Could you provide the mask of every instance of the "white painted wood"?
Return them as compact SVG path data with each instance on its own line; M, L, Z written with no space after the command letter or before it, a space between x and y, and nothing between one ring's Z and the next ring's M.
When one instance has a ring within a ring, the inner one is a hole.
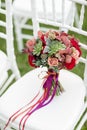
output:
M6 27L6 23L2 21L0 21L0 26L2 26Z
M1 0L0 1L0 8L1 6Z
M82 5L80 18L79 25L79 29L82 29L83 22L84 18L84 14L85 10L84 5Z
M85 64L84 77L84 83L86 87L86 99L87 97L87 62ZM86 59L87 60L87 56Z
M81 130L81 129L83 125L87 119L87 112L82 119L82 121L81 121L79 126L78 126L77 130Z
M5 34L1 32L0 33L0 38L2 38L7 39L7 38L6 34Z
M13 31L12 27L13 29L12 23L13 25L12 20L12 11L11 0L6 0L5 2L5 6L6 5L4 10L1 5L0 10L0 14L2 14L6 17L6 21L4 21L0 19L0 26L5 28L6 32L3 33L0 29L0 38L5 39L6 44L6 48L5 52L4 52L0 50L0 97L4 91L9 85L12 81L13 79L8 76L8 70L11 70L14 76L14 79L18 79L20 78L20 74L17 66L16 59L14 51L13 36ZM0 43L0 44L4 44L2 43Z
M60 76L59 78L65 90L66 91L59 96L56 96L50 104L34 113L32 115L29 119L26 124L25 130L30 130L28 129L37 130L37 129L44 130L53 130L53 128L56 130L57 128L63 130L73 130L74 125L75 127L77 117L79 117L79 115L82 110L84 103L85 89L83 81L82 82L81 78L74 74L65 70L61 70L60 72ZM39 90L41 88L42 80L43 79L39 79L38 76L42 71L46 71L46 68L38 68L30 72L25 75L9 88L3 96L1 97L0 102L0 119L2 118L5 123L11 115L21 107L28 103L36 94ZM14 123L10 124L12 126L10 127L17 128L18 130L19 117Z
M45 18L45 21L49 16L49 19L52 19L54 21L59 20L57 21L62 21L60 20L64 18L60 17L63 15L61 15L64 11L64 7L67 6L67 8L65 8L65 17L63 21L68 22L66 23L71 24L72 22L72 17L71 19L70 14L72 14L72 9L71 11L69 10L73 8L72 7L71 2L69 0L65 0L65 6L64 4L64 0L63 1L61 0L36 0L37 8L36 6L38 14L41 17ZM14 20L16 31L15 29L17 37L18 49L20 52L23 48L23 41L24 37L21 37L22 31L21 31L24 26L27 23L21 24L23 19L26 19L26 23L28 19L32 19L31 3L31 0L14 0L13 5L13 12ZM26 29L30 29L31 31L31 28L32 27ZM62 6L63 12L61 9ZM47 27L43 28L46 29L47 29ZM64 27L65 31L68 31L65 29ZM35 2L34 0L34 2L33 5ZM21 22L20 20L21 18ZM27 28L25 27L25 29Z
M4 10L0 8L0 12L3 14L6 14L6 10Z
M47 24L50 25L56 26L67 29L73 31L77 33L79 33L83 35L87 36L87 32L83 30L79 29L75 27L69 26L71 25L64 24L64 25L63 27L62 23L55 22L55 25L53 21L47 20ZM45 24L46 23L44 19L38 18L38 19L40 22L41 23Z

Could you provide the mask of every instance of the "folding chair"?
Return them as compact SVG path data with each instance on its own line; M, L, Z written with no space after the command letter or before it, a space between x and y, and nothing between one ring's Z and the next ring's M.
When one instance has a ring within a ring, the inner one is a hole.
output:
M23 43L24 38L26 40L32 37L32 32L31 35L29 30L32 30L32 17L31 4L31 0L14 0L13 3L13 14L14 18L15 30L17 38L18 48L18 49L21 53L21 49L22 50L24 46L23 45L24 41ZM56 16L58 15L60 17L55 17L58 19L56 20L61 21L61 16L62 12L61 9L63 1L61 0L52 0L54 1L47 0L43 1L45 0L39 0L39 1L37 0L36 5L36 6L38 10L38 15L42 17L44 17L44 10L47 11L47 16L45 17L49 17L47 18L54 20L54 17L52 17L55 10L56 10ZM69 24L71 24L72 20L72 2L68 0L66 0L64 6L66 7L65 10L65 21ZM78 15L76 5L75 7L74 5L73 9L76 13L76 18L79 18L77 17ZM47 30L47 27L42 27L42 31ZM52 13L52 10L53 6L55 6L55 8ZM28 34L25 32L23 31L26 30L27 30ZM45 6L45 4L46 2L46 5L50 5L49 6Z
M0 7L0 38L2 43L0 43L0 45L1 47L3 43L4 44L6 45L6 49L4 53L0 48L0 96L4 91L10 84L13 80L14 79L19 79L20 77L20 75L16 61L16 59L14 51L13 39L12 20L12 9L11 2L8 0L5 1L6 7L5 9L4 9ZM7 74L9 73L9 70L11 70L11 75ZM3 16L3 20L2 18L1 16Z
M87 83L87 61L86 57L80 57L80 62L84 63L85 66L84 71L84 81L81 77L74 73L66 70L61 70L60 72L59 79L63 86L65 91L60 95L55 97L52 102L48 105L32 114L26 123L25 130L74 130L75 127L78 130L80 130L87 118L87 113L83 114L87 108L87 101L84 100L87 95L86 91ZM37 94L40 89L43 80L38 77L38 76L42 71L46 71L46 68L36 68L25 75L19 80L11 86L1 98L0 101L0 123L1 130L3 130L9 118L10 117L22 107L24 106L31 101L33 97ZM87 5L87 1L81 2L83 1L72 0L73 4L76 3L80 5L81 7L81 11L79 24L79 28L76 28L73 23L74 23L74 18L72 23L71 26L66 24L64 20L64 7L62 7L62 23L55 20L55 22L51 20L42 18L38 18L36 5L34 0L31 0L32 4L33 22L33 26L34 36L37 37L37 32L40 28L39 23L43 23L49 25L57 26L59 27L63 27L64 29L68 29L79 34L80 36L82 35L87 36L87 30L83 30L82 28L85 10L85 8ZM21 116L14 121L15 122L10 122L9 127L8 125L7 129L19 129L19 122L21 118ZM83 49L87 50L87 45L80 43L80 44ZM82 115L83 115L83 117L79 124L79 122L78 122Z

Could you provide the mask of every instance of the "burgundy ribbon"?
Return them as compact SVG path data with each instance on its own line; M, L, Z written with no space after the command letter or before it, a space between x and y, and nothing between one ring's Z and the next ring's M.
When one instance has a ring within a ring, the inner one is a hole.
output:
M56 94L58 87L59 87L58 82L58 74L54 72L49 72L48 70L48 76L47 74L46 80L43 85L44 93L38 100L38 101L31 106L27 107L29 108L26 108L29 104L30 105L31 102L33 102L38 95L38 94L36 95L32 101L26 105L25 104L25 110L24 112L24 107L19 110L10 117L5 127L4 126L4 130L6 129L6 128L12 120L13 118L13 121L19 116L23 114L24 114L20 121L19 126L19 130L24 130L25 126L27 120L30 116L32 114L36 111L45 106L49 104L53 99ZM54 82L54 87L53 85Z
M26 115L23 117L22 120L20 121L19 130L21 130L20 126L21 127L21 124L23 120L25 118L25 121L24 120L23 127L22 127L22 130L24 130L25 124L27 120L29 118L29 116L35 112L37 110L47 105L51 102L55 95L56 95L56 91L58 87L58 74L56 74L56 76L53 75L49 75L49 76L43 85L43 87L44 89L47 89L47 92L45 98L31 112L27 112ZM55 79L55 85L51 95L50 95L50 92L52 87L52 82L53 82L53 80ZM26 117L26 118L25 117Z

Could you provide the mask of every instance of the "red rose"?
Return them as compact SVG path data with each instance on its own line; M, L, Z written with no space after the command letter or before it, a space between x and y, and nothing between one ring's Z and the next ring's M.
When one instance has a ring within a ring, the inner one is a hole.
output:
M75 63L76 61L73 57L70 63L65 63L65 67L69 70L73 69L74 66L75 68Z
M79 52L79 57L80 57L82 53L80 49L80 45L79 47L78 42L76 39L72 38L73 39L70 39L72 46L76 48Z
M34 63L35 59L33 55L28 55L28 59L29 65L33 66L31 67L36 67Z
M46 44L45 38L45 34L41 31L38 31L38 36L42 42L43 44L44 47Z

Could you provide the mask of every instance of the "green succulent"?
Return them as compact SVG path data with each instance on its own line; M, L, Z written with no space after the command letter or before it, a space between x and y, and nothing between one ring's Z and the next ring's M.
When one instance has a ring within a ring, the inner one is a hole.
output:
M49 55L53 55L54 54L60 50L62 50L66 48L66 46L60 42L56 40L54 41L52 41L50 45L49 43Z
M38 40L34 47L33 54L34 55L39 56L41 52L42 48L42 41L40 40Z

